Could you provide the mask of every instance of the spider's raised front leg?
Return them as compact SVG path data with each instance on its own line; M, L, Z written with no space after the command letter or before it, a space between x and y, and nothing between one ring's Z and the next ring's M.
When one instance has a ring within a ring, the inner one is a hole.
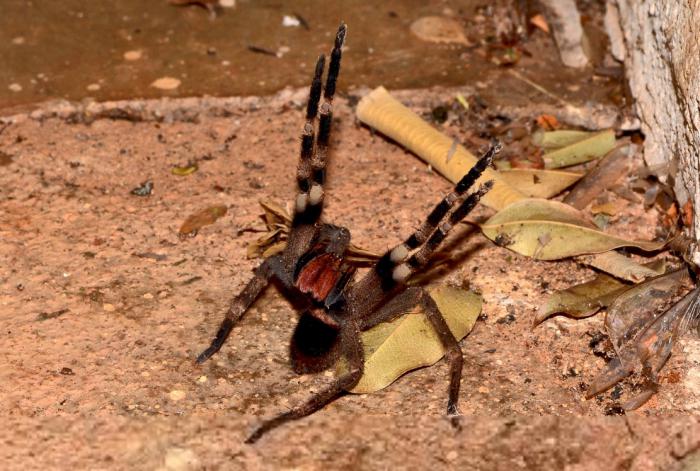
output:
M240 293L233 299L224 319L217 333L210 346L198 356L196 362L200 364L207 360L214 354L218 352L228 337L233 328L243 315L267 286L272 276L277 275L284 284L286 278L281 272L281 262L279 257L272 257L267 259L255 269L254 276Z
M297 175L299 190L295 202L295 211L293 226L316 223L319 219L323 206L325 177L332 120L332 103L336 88L336 84L339 72L343 46L347 30L346 25L341 24L336 35L335 43L331 55L325 87L323 91L324 101L319 110L319 104L322 90L321 79L325 62L325 56L319 56L312 82L306 114L306 122L302 135L302 144L301 155ZM319 113L318 136L314 139L314 120Z
M328 387L315 395L306 402L290 410L264 422L247 438L246 443L250 444L255 442L271 430L287 422L305 417L321 409L338 397L341 393L354 387L363 375L364 357L360 336L359 326L353 319L346 321L340 330L341 334L342 350L346 355L349 365L349 371L337 379Z

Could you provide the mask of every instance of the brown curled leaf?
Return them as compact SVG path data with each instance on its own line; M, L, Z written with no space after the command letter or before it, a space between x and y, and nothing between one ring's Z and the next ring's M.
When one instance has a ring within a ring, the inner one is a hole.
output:
M586 176L581 179L578 183L564 199L564 202L578 209L583 209L592 201L605 190L612 187L617 181L629 172L638 148L635 144L627 143L617 147L606 155Z
M227 207L224 205L215 205L217 206L212 206L199 211L189 216L182 225L179 230L180 236L196 235L197 231L203 227L214 223L218 219L224 216L227 212Z
M670 355L673 342L679 332L679 325L687 318L689 309L697 303L699 289L697 288L684 296L689 278L687 270L683 269L654 278L631 288L618 297L609 308L606 318L606 329L617 355L591 383L586 397L591 397L604 391L626 377L636 372L642 374L649 386L641 395L631 399L625 404L625 408L637 408L652 395L649 393L656 383L656 377Z
M539 311L534 321L534 325L538 325L546 319L555 314L563 314L575 318L583 318L591 316L612 303L620 294L629 289L630 285L617 280L609 275L599 274L593 280L553 293Z

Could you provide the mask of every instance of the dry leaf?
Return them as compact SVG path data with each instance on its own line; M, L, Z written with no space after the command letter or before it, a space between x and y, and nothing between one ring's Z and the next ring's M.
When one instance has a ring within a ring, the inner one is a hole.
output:
M688 201L683 205L681 214L682 218L683 225L687 227L692 227L693 219L693 206L692 202L689 198Z
M358 393L368 393L377 391L387 386L403 374L414 369L434 364L444 356L445 350L427 317L423 313L415 312L400 317L391 322L380 324L362 333L362 339L365 355L364 373L358 384L349 392ZM450 286L438 286L429 291L456 339L460 340L471 331L481 311L481 297L472 292ZM338 366L338 372L348 367L341 362Z
M264 212L263 216L268 231L256 240L248 245L247 254L248 258L260 257L265 258L282 252L286 246L288 234L289 234L292 222L292 218L284 207L277 203L268 199L259 202L262 207ZM346 260L357 266L367 265L375 262L380 256L380 254L361 248L351 243L346 251Z
M665 244L650 242L628 240L602 232L586 219L581 212L563 203L539 199L526 199L515 203L502 210L488 220L481 228L484 234L498 245L508 248L521 254L542 260L554 260L578 255L604 252L626 246L636 247L646 251L660 250Z
M583 163L603 156L612 150L615 145L615 136L613 130L607 130L596 133L589 137L561 148L544 154L543 157L546 169L559 168Z
M530 23L544 32L548 34L550 33L549 25L548 24L546 20L542 14L536 14L530 18Z
M499 171L504 181L528 197L548 199L560 193L564 190L578 181L583 174L571 172L549 170L531 169L511 169Z
M665 272L665 264L662 260L642 265L623 255L616 251L611 251L599 254L578 257L577 261L586 265L590 266L621 279L637 283L647 278L660 275Z
M584 318L592 315L609 305L622 293L631 287L629 285L621 282L610 276L603 274L599 274L593 280L553 293L539 311L533 324L537 325L554 314L563 314L575 318Z
M587 392L587 397L591 397L606 390L635 371L641 371L651 383L655 383L657 374L670 356L672 344L678 333L678 327L693 302L697 302L699 288L694 290L679 301L678 300L689 278L687 270L683 269L647 281L630 289L618 297L610 306L606 320L606 328L618 357L608 363L602 373L593 380ZM645 390L639 397L634 398L624 406L629 409L639 407L651 394Z
M612 186L625 175L629 172L638 148L635 144L629 143L625 143L615 148L599 161L595 168L590 171L571 191L564 199L564 202L573 206L578 209L583 209L601 193Z
M559 128L560 124L555 116L546 114L542 114L536 118L536 122L541 129L548 130L554 130Z
M618 214L626 205L623 201L618 200L614 201L611 201L604 203L593 205L591 208L592 215L603 214L610 216L614 216Z
M464 33L464 29L460 23L452 19L438 16L427 16L419 19L413 22L410 27L411 32L420 39L424 41L436 43L453 43L462 44L468 47L469 43Z
M184 167L180 167L176 166L171 169L171 173L174 175L181 176L186 176L191 174L197 171L199 166L195 163L191 163Z
M596 134L591 132L574 130L563 130L549 131L537 130L532 135L532 142L536 145L548 149L558 149L573 144Z
M211 206L189 216L182 225L179 230L179 234L182 236L192 235L196 235L198 230L207 225L213 224L216 220L224 216L227 212L227 207L224 205L218 205L216 206Z

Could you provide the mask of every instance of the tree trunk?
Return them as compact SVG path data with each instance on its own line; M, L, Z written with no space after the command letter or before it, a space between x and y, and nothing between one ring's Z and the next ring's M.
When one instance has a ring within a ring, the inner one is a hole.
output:
M680 206L684 208L689 200L696 212L700 205L700 0L608 0L605 20L612 46L612 51L618 60L624 61L627 77L643 132L645 136L645 158L650 168L674 187ZM700 218L694 217L689 236L697 242L700 235ZM692 260L700 266L700 250L697 243L692 249Z

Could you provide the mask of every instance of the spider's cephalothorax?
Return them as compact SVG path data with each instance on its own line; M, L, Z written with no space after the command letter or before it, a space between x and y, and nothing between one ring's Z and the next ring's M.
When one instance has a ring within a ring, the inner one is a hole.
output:
M318 372L329 367L342 355L348 359L349 369L329 386L306 402L263 423L248 439L248 444L256 441L266 432L285 422L303 417L318 410L358 382L363 372L364 356L360 338L360 332L405 313L420 304L445 347L450 367L448 414L456 425L459 413L457 408L462 366L462 354L459 346L433 300L422 287L406 285L411 275L425 268L431 257L452 227L463 219L491 187L493 182L486 182L473 193L468 192L492 160L500 146L494 145L431 212L419 228L403 242L385 253L361 279L354 280L354 267L345 260L345 253L350 241L350 232L345 228L322 222L320 218L324 199L324 180L332 118L332 104L347 27L342 23L336 35L324 88L322 81L326 57L319 56L312 82L301 141L301 154L297 172L298 192L294 203L295 212L286 248L283 252L266 259L254 272L254 277L234 299L211 345L197 359L198 363L204 362L220 349L236 323L270 282L275 279L285 292L303 300L302 314L291 341L291 361L296 372ZM316 135L315 124L318 114L318 130Z

